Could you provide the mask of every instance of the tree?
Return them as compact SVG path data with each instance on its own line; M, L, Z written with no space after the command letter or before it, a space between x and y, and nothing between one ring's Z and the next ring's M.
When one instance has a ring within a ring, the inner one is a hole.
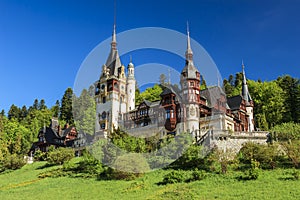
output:
M0 116L5 116L5 112L3 108L0 113Z
M144 92L143 91L140 95L143 100L147 100L152 102L157 101L161 99L160 95L162 92L163 91L161 87L157 84L156 83L153 87L149 88L147 88Z
M260 83L254 81L248 80L248 84L249 90L255 105L254 110L255 121L256 121L258 127L262 128L263 126L266 130L271 128L282 121L283 114L284 108L284 95L283 91L276 82L277 81L265 82ZM267 124L262 124L259 122L264 122L265 119Z
M61 165L66 162L69 161L74 157L75 153L73 149L71 148L65 148L61 147L59 148L54 150L50 152L48 152L47 161L51 164Z
M60 109L60 105L59 100L56 100L56 101L55 105L51 108L52 114L53 112L53 117L54 117L58 118L59 116Z
M38 110L39 106L39 102L38 99L35 99L32 107L33 109Z
M293 78L288 75L284 75L286 76L279 77L277 78L277 82L279 86L283 89L285 102L285 109L284 113L283 122L290 122L288 121L300 122L300 86L299 79Z
M47 106L45 104L45 100L43 99L41 99L39 103L38 108L40 110L47 109Z
M60 119L65 121L70 124L73 124L74 122L72 111L72 106L73 90L70 88L68 88L65 92L61 101Z
M9 110L8 115L8 119L15 119L19 120L21 112L20 108L19 108L13 104L12 105Z
M21 109L20 115L20 119L23 120L25 119L28 113L27 107L24 105Z
M81 94L79 98L78 98L74 96L74 108L73 110L74 118L77 129L89 134L93 134L94 132L95 125L96 109L96 105L94 99L86 89L84 89Z

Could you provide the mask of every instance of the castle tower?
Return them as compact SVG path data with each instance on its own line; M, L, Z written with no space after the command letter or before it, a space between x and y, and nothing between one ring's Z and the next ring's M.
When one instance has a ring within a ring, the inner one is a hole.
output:
M191 48L189 30L187 26L187 49L185 54L186 60L185 66L182 71L181 74L180 80L182 101L184 109L184 126L183 130L186 131L192 132L193 131L199 130L199 115L200 93L200 74L196 67L194 66L193 59L193 53Z
M95 130L96 132L103 131L105 136L110 133L113 129L118 127L118 121L123 119L123 115L128 109L127 84L127 78L125 72L125 67L121 63L117 48L116 33L116 29L114 24L112 36L111 49L108 57L106 62L103 66L100 78L95 84L96 113L97 113ZM134 73L133 75L133 81L134 79Z
M254 123L253 110L254 106L253 101L249 92L244 68L245 68L243 61L242 64L242 72L243 76L242 87L242 97L245 101L246 105L246 112L248 116L248 131L251 132L255 130L254 127Z
M128 72L127 79L127 86L126 84L127 90L127 112L131 111L131 110L135 109L135 92L136 82L134 74L134 66L130 57L130 62L127 67L127 74Z

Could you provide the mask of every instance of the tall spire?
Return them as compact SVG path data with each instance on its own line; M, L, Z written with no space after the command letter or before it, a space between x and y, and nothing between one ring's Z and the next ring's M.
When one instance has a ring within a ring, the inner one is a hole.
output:
M193 53L191 47L190 40L189 25L187 21L187 49L185 54L186 56L186 60L188 61L192 61L193 59Z
M245 71L244 67L245 68L243 61L242 59L242 72L243 76L242 87L242 95L243 99L247 102L245 103L249 103L253 100L252 99L249 92L246 79Z
M114 2L114 21L113 30L112 37L111 48L115 50L116 50L117 41L116 40L116 0Z
M114 50L116 50L117 43L116 38L116 26L114 23L113 29L112 40L111 44L111 48Z

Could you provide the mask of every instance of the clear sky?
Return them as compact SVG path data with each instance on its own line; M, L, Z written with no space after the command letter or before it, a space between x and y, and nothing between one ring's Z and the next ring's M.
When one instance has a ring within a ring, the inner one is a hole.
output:
M288 74L299 79L300 69L300 0L279 1L275 0L161 0L117 0L117 32L119 33L130 29L142 27L163 27L185 33L186 29L186 21L189 21L191 37L203 46L213 59L224 78L231 74L241 71L241 62L243 58L246 68L247 77L251 79L272 80L281 75ZM32 104L35 98L44 99L49 107L54 105L55 101L61 98L66 88L73 86L77 71L88 53L101 42L111 36L114 16L114 2L106 0L28 0L24 1L10 0L0 0L0 109L8 110L11 104L19 106ZM134 59L135 66L144 64L146 55ZM107 46L107 56L110 50ZM185 64L180 62L179 67Z

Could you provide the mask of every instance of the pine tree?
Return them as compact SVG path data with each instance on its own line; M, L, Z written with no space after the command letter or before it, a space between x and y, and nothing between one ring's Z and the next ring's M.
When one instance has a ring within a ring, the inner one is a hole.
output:
M13 119L13 118L17 120L21 119L20 118L21 111L20 108L19 108L13 104L12 105L9 110L8 115L8 119Z
M65 121L70 124L73 124L74 122L72 111L72 106L73 90L70 88L68 88L65 92L61 101L60 119Z
M21 110L20 115L20 119L23 120L25 119L28 114L28 111L26 106L24 105Z
M33 109L38 110L39 106L39 102L38 99L35 99L32 107Z
M45 104L45 100L43 99L41 99L39 103L38 108L40 110L47 109L47 106Z
M54 117L58 118L59 116L60 108L60 104L58 99L55 104L51 109L52 113L53 113L53 117Z

